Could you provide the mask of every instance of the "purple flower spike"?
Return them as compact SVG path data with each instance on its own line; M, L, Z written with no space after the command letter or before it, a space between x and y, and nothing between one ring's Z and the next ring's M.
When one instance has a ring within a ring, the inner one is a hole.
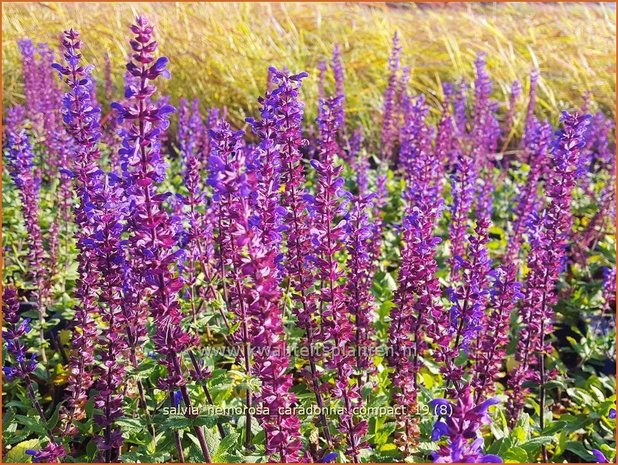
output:
M398 444L408 454L412 453L418 434L418 420L408 413L417 410L418 373L421 367L421 360L433 344L440 346L446 344L448 322L440 301L441 287L436 276L437 266L435 251L440 239L433 234L443 206L439 193L438 169L434 160L429 130L425 122L427 108L422 97L412 103L406 95L404 106L406 110L404 130L402 136L400 157L406 176L406 189L404 197L408 203L402 226L402 238L404 246L401 252L402 259L397 290L394 297L395 305L391 312L391 326L389 332L389 365L394 369L391 375L395 389L394 400L397 406L403 407L404 413L396 418L400 433Z
M457 394L457 402L453 404L439 404L443 408L434 408L434 413L446 418L436 422L432 435L432 440L446 436L446 444L441 444L438 450L432 454L434 463L502 463L502 459L494 455L485 455L482 450L483 444L482 427L490 422L487 408L500 402L495 397L476 405L469 385L465 385Z
M332 396L342 402L344 410L339 423L347 444L346 452L356 463L359 459L360 450L366 447L363 437L367 430L367 421L354 419L353 409L359 404L361 397L358 383L353 384L351 379L354 371L354 358L348 349L353 343L354 333L346 300L345 287L341 282L344 274L337 260L346 238L344 206L349 194L343 190L342 165L334 166L334 160L338 150L336 139L341 122L338 116L339 96L321 102L320 118L318 122L320 128L319 159L311 162L317 173L316 195L313 200L314 218L312 234L312 241L315 248L317 269L316 276L321 284L317 297L320 314L323 340L334 352L327 360L327 367L336 370L338 380L331 389Z
M398 33L396 31L393 37L391 54L388 60L389 75L387 87L384 93L383 102L382 125L381 135L382 157L385 160L390 158L396 142L397 134L396 120L395 116L396 112L396 104L398 80L397 77L399 71L401 50Z
M34 154L32 146L24 129L20 129L16 132L10 132L8 136L8 145L7 164L8 171L19 192L22 210L28 235L28 260L33 279L36 284L37 294L37 308L39 315L40 336L41 350L45 341L43 332L49 296L49 272L47 268L49 257L43 247L43 241L39 218L40 191L41 181L40 173L34 163Z
M551 344L546 341L546 335L552 331L554 315L552 307L557 302L556 285L565 264L566 249L572 225L572 219L570 206L572 191L576 183L577 164L581 151L585 146L588 125L590 117L585 115L562 113L562 130L557 133L552 150L552 166L546 186L549 204L542 212L534 217L531 227L531 248L527 262L529 271L525 281L523 303L520 311L521 325L516 351L516 360L520 363L508 381L512 392L509 401L509 412L511 421L515 421L524 406L524 396L527 390L523 388L523 383L530 380L544 383L537 372L543 362L545 354L551 350Z
M16 379L25 384L27 395L33 406L40 416L40 420L50 441L41 451L28 451L28 455L33 455L33 462L59 462L66 454L64 447L55 439L47 424L43 409L35 393L35 386L31 377L36 368L37 363L35 354L27 355L27 348L22 339L30 331L28 318L20 321L20 306L16 289L11 286L4 286L2 298L2 310L4 321L2 336L6 346L7 352L11 365L2 368L9 381Z

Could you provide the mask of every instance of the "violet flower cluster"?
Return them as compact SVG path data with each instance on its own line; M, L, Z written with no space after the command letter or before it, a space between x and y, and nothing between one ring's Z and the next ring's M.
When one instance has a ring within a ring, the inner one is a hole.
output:
M546 186L549 204L543 211L534 218L531 233L531 248L527 261L529 271L525 282L523 303L520 311L521 325L516 351L516 360L520 363L508 381L512 392L509 402L510 417L516 419L524 405L524 382L530 380L544 384L544 356L551 348L551 344L546 341L546 337L552 330L554 316L552 308L557 299L555 287L560 274L564 269L567 242L572 225L572 219L570 207L572 192L576 182L577 163L581 149L585 146L589 116L565 113L561 116L563 127L556 137L552 151L552 167Z
M312 160L311 164L317 172L317 183L315 197L311 199L313 214L312 242L316 255L316 277L320 283L320 289L317 294L323 339L326 344L326 349L333 352L326 358L326 367L336 370L336 382L330 389L331 398L340 400L343 405L343 412L340 417L339 423L347 445L346 452L354 462L360 462L359 453L366 445L363 438L368 426L366 420L355 420L353 410L361 401L360 386L352 381L355 363L353 355L345 348L352 345L354 338L354 330L346 303L345 287L342 282L344 274L337 259L343 248L346 234L343 217L349 194L343 190L342 165L335 166L335 157L338 152L337 137L341 122L339 113L340 97L334 97L321 102L321 115L318 121L321 137L319 141L319 160Z
M517 197L517 203L514 209L514 217L511 226L511 231L505 257L506 263L518 259L523 242L526 225L530 222L541 206L537 188L542 178L547 171L550 159L549 154L551 143L552 129L548 122L540 123L534 119L526 129L527 141L524 149L527 153L526 158L529 162L529 170L526 180Z
M348 267L346 288L347 308L354 321L354 346L356 350L355 370L361 386L377 370L369 356L371 347L375 344L373 336L375 331L372 325L375 318L374 311L375 304L371 289L375 269L370 251L372 236L372 226L369 216L369 211L374 195L363 196L359 195L352 198L352 206L346 222L346 247L349 257L347 263Z
M393 37L391 54L388 61L389 71L389 75L387 87L384 93L383 103L381 136L382 156L383 159L388 159L392 156L397 137L396 112L396 105L398 80L397 77L399 71L400 63L401 47L399 43L399 37L396 31Z
M216 194L221 198L228 198L224 215L227 238L225 245L229 248L231 261L235 271L234 282L230 296L233 308L240 323L236 336L239 342L244 344L246 368L261 380L261 392L253 399L247 397L249 407L253 401L267 406L269 414L259 418L266 433L266 453L273 459L277 455L281 462L298 461L301 444L299 437L300 423L298 416L282 413L294 404L297 399L289 392L293 380L287 372L289 360L285 352L284 330L281 315L281 300L278 241L273 237L277 231L268 231L280 221L276 218L273 224L262 220L261 215L272 200L267 196L259 195L255 201L258 210L253 209L250 191L255 189L259 192L269 191L270 179L247 175L247 163L239 146L239 138L243 133L233 133L227 123L222 123L220 127L212 136L214 143L211 152L211 182ZM263 143L262 148L268 148L272 142L268 128L277 121L268 119L279 109L275 91L264 100L263 121L253 123ZM257 156L263 168L274 161L264 158L275 155L263 149ZM284 213L279 209L269 213L280 216ZM249 347L253 348L253 360L249 359ZM270 169L277 169L277 165L272 165Z
M477 401L493 394L500 371L507 354L506 350L510 339L510 323L512 314L523 295L521 291L521 284L517 279L517 267L512 263L508 263L499 266L490 273L491 286L489 306L490 310L487 316L485 326L479 336L475 349L469 353L474 364L472 385L475 389Z
M36 285L37 307L39 318L39 329L40 333L39 342L43 360L45 360L45 343L44 330L46 313L49 297L49 274L46 266L48 262L48 255L43 246L42 233L39 220L39 211L41 180L39 168L35 167L33 150L25 129L19 129L15 132L8 135L8 171L19 192L22 212L24 217L27 232L28 250L28 261L34 281Z
M417 420L412 413L417 410L418 376L422 359L430 347L428 340L438 344L445 344L445 331L449 324L444 318L444 310L440 302L441 288L436 276L437 266L435 250L441 240L433 234L443 206L440 196L439 170L436 166L429 128L425 122L428 109L422 96L411 102L407 94L404 99L405 113L405 124L402 130L399 161L405 171L406 189L404 196L407 202L402 237L404 243L398 286L395 296L395 306L391 312L391 326L389 332L389 346L391 350L388 361L393 369L392 377L395 388L394 403L404 409L404 413L397 418L401 430L397 441L400 448L410 455L415 447L418 434Z
M100 114L99 108L92 105L90 88L92 84L89 68L80 64L81 41L77 32L70 30L64 33L63 41L65 66L58 64L53 65L71 89L63 98L63 116L68 133L73 137L76 147L71 173L79 202L74 208L75 223L79 226L76 232L78 251L78 269L77 294L79 301L75 314L75 330L71 345L75 352L70 358L68 388L70 396L67 408L63 412L64 434L73 435L78 434L74 421L83 419L90 388L93 380L92 371L95 361L94 353L98 332L94 319L100 309L97 302L100 286L100 271L95 266L95 252L92 240L96 228L91 219L92 199L102 180L102 174L95 163L100 155L97 145L100 138L99 122Z
M472 355L478 349L479 339L482 333L487 327L487 320L488 316L486 312L489 298L489 276L491 269L491 261L489 257L487 245L489 239L488 230L490 223L485 219L478 219L473 234L468 235L468 245L465 257L455 257L454 270L460 277L460 282L447 290L452 304L450 311L450 321L452 344L444 349L443 359L445 363L443 370L446 379L452 382L459 380L463 373L463 367L455 364L455 359L461 350Z
M490 423L488 408L500 402L498 398L492 398L479 403L474 400L472 392L469 386L465 386L458 394L457 403L451 403L445 399L434 399L429 403L435 414L446 419L440 419L435 423L432 433L432 440L439 441L446 436L446 443L441 445L437 451L432 453L433 463L502 463L502 459L495 455L483 453L484 440L482 436L481 428Z
M9 381L16 379L20 380L26 387L28 398L37 412L46 432L49 441L47 445L38 451L29 450L28 454L33 456L33 462L59 463L66 454L66 450L53 435L50 429L43 409L35 392L35 386L31 376L35 370L37 365L36 355L33 353L28 356L28 350L23 340L25 335L30 331L30 320L20 318L20 306L17 291L13 286L6 286L3 291L2 300L2 310L4 321L2 335L11 364L3 366L3 373Z

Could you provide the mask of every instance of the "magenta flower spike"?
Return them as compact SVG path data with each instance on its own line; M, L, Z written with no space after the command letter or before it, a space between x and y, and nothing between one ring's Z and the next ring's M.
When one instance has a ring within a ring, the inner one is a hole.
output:
M387 86L384 93L383 104L381 138L381 146L382 160L391 159L397 136L396 113L396 103L398 83L398 75L400 64L401 48L398 34L396 31L393 37L391 54L388 60L389 77Z
M346 238L344 205L350 194L343 190L342 165L334 166L334 160L339 148L336 140L341 121L338 111L340 100L337 96L321 102L321 115L318 121L321 137L318 145L319 151L318 161L313 159L311 163L317 174L316 196L311 199L313 214L312 243L315 248L316 258L316 278L320 283L320 289L316 296L321 319L322 339L333 353L327 355L326 366L336 371L336 383L330 390L332 398L340 400L344 409L338 423L347 443L346 452L354 462L358 462L360 451L367 446L363 439L368 427L366 420L356 420L353 412L355 406L359 405L361 398L358 382L353 383L352 378L354 371L354 356L348 351L354 340L354 330L347 305L343 280L344 274L337 259Z
M248 164L243 150L239 150L242 132L232 132L228 123L224 122L211 136L213 143L210 166L210 183L218 200L224 202L222 214L222 244L226 250L226 263L231 269L232 279L230 293L230 303L239 328L233 335L235 341L244 346L245 369L262 381L260 392L253 396L247 391L247 405L262 404L269 413L258 417L266 433L266 452L272 461L277 458L282 462L297 462L302 444L300 440L300 421L294 414L284 413L297 401L291 392L292 378L287 372L289 361L286 350L281 303L281 276L278 262L280 258L278 224L281 219L272 216L281 216L285 211L276 208L277 196L263 195L272 192L273 176L278 170L277 154L271 152L272 137L276 132L277 119L270 119L280 111L277 91L273 91L263 100L262 121L249 120L261 141L254 160ZM267 221L262 216L266 212L273 221ZM276 207L275 211L268 211L269 206ZM253 199L251 193L257 191L257 196ZM250 428L247 435L250 439Z
M348 310L354 321L355 370L358 375L359 385L362 386L376 370L370 355L375 344L375 331L372 325L375 317L374 312L375 304L371 289L375 269L370 251L373 231L373 226L369 217L373 199L373 195L363 196L358 195L353 198L351 207L346 224L346 247L349 257L346 289L345 289Z
M23 338L31 330L29 319L20 317L20 307L17 290L12 286L4 286L2 300L2 312L4 321L2 334L2 338L6 346L8 356L3 367L3 374L9 381L17 379L25 385L28 398L39 415L49 441L47 445L40 450L32 452L34 462L59 463L60 459L66 456L66 451L59 440L55 438L49 426L43 409L35 392L35 386L32 375L38 365L35 353L29 354ZM10 365L6 363L10 359Z
M523 301L520 312L521 324L516 351L516 359L519 364L508 382L512 392L509 401L509 413L512 420L517 418L524 404L524 397L527 391L522 385L527 381L535 381L541 384L541 403L544 395L542 387L546 380L545 365L545 355L552 347L545 337L552 332L554 315L552 307L557 302L556 285L565 264L567 242L572 225L572 218L570 206L572 191L575 186L577 166L581 151L585 145L590 116L586 115L564 113L561 118L563 127L557 134L553 145L551 167L545 189L550 202L543 211L533 217L530 234L531 249L527 259L529 272L525 279Z
M122 185L114 175L106 175L95 166L99 155L98 142L102 136L100 126L100 108L92 100L90 68L80 64L82 43L76 30L64 32L63 45L66 65L53 64L70 89L64 97L63 115L67 130L73 137L76 147L73 175L80 202L74 212L79 227L78 234L80 282L79 292L81 304L77 311L77 329L73 342L74 347L85 352L75 354L71 359L72 370L70 408L64 415L67 422L65 433L72 434L76 432L72 420L81 418L86 397L91 381L96 391L93 403L100 413L93 418L101 431L95 439L99 448L101 460L116 461L123 442L121 430L113 424L122 416L123 393L121 389L125 375L124 361L127 347L125 315L123 311L123 266L125 253L121 238L124 228L125 210ZM83 336L96 339L98 333L93 321L99 314L106 324L101 330L99 341L85 340ZM102 362L95 370L96 379L86 373L94 363L95 352Z
M488 408L500 402L498 398L491 398L480 403L474 401L473 392L468 384L458 392L456 404L449 402L445 399L433 399L429 405L435 415L440 417L434 426L432 433L432 440L441 442L443 437L446 437L446 443L440 445L439 449L431 454L433 459L434 463L502 463L502 459L495 455L483 453L484 442L481 429L490 422Z
M129 129L122 132L123 148L120 152L123 163L123 175L127 194L133 196L128 215L129 246L132 251L131 265L133 275L143 278L136 283L140 287L137 293L141 298L139 305L149 309L155 325L154 344L160 363L166 367L166 374L158 380L158 387L173 396L174 390L179 388L185 405L189 407L191 403L181 362L182 354L196 343L195 338L182 328L183 315L179 301L179 292L184 285L182 278L175 274L178 263L184 254L182 249L177 248L177 226L164 207L168 193L157 193L156 188L166 177L166 164L161 153L161 140L169 124L169 115L176 110L162 99L155 103L152 98L157 90L153 82L160 76L169 77L166 57L155 58L157 42L152 39L153 28L145 17L139 16L131 29L136 38L130 41L133 53L126 69L132 76L125 90L125 104L115 103L111 105L118 113L119 121L127 120ZM210 454L201 427L195 425L194 430L205 460L210 462Z
M518 195L509 240L504 262L509 263L518 259L527 224L533 219L534 214L538 213L540 200L538 196L539 184L549 167L552 132L551 126L546 122L542 124L535 120L527 126L526 144L524 148L530 168L527 178Z

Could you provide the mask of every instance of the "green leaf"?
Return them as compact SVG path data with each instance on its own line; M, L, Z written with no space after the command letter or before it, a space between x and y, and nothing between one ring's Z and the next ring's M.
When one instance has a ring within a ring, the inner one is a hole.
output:
M16 415L15 417L16 421L23 425L29 432L35 432L41 435L42 437L47 436L47 432L45 426L38 420L22 415Z
M550 443L554 441L554 438L551 436L540 436L529 440L519 446L527 452L529 461L534 463L538 458L539 452L542 446Z
M211 455L219 450L220 444L220 439L219 434L214 432L208 428L202 428L207 446L209 451Z
M505 463L528 463L528 455L525 449L515 446L510 448L504 453L503 458Z
M39 439L30 439L32 440L23 441L16 445L7 452L3 459L4 463L31 463L32 459L32 456L25 453L26 449L38 449L39 445Z
M590 451L585 448L582 443L574 441L569 441L566 445L565 449L574 453L587 462L596 462L596 458L592 455Z
M240 436L237 432L232 432L227 435L221 440L218 448L213 458L213 462L220 462L224 455L226 455L229 450L234 446L238 444L238 440Z
M182 430L187 428L193 425L193 419L182 416L177 416L175 415L167 417L162 423L161 426L164 429L178 430Z

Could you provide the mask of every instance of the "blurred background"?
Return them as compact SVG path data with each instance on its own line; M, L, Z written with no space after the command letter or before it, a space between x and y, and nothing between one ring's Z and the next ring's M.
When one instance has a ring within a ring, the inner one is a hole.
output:
M412 90L425 93L436 112L441 95L441 82L465 76L472 82L474 55L481 50L487 53L489 73L494 81L494 97L506 106L512 80L520 79L526 93L530 68L537 66L541 71L537 109L555 122L560 110L582 105L582 94L589 90L595 103L592 107L613 115L615 110L616 48L616 23L615 4L456 4L374 4L352 3L311 4L243 3L18 3L2 3L3 107L23 101L20 56L16 40L29 36L34 42L58 44L61 31L71 27L79 30L85 45L85 60L95 64L94 76L102 83L105 53L111 57L115 96L121 98L129 35L128 26L137 13L145 13L155 24L161 53L169 57L172 78L160 87L176 103L179 97L199 97L204 107L227 107L233 123L242 127L245 116L257 109L257 97L265 92L268 66L287 67L293 72L308 71L303 90L308 118L315 118L317 103L317 65L320 60L330 60L334 44L341 45L346 77L346 109L349 120L362 123L368 133L378 130L376 123L387 78L387 61L394 32L399 31L403 48L403 64L412 67L410 83ZM333 91L332 75L327 73L327 91Z

